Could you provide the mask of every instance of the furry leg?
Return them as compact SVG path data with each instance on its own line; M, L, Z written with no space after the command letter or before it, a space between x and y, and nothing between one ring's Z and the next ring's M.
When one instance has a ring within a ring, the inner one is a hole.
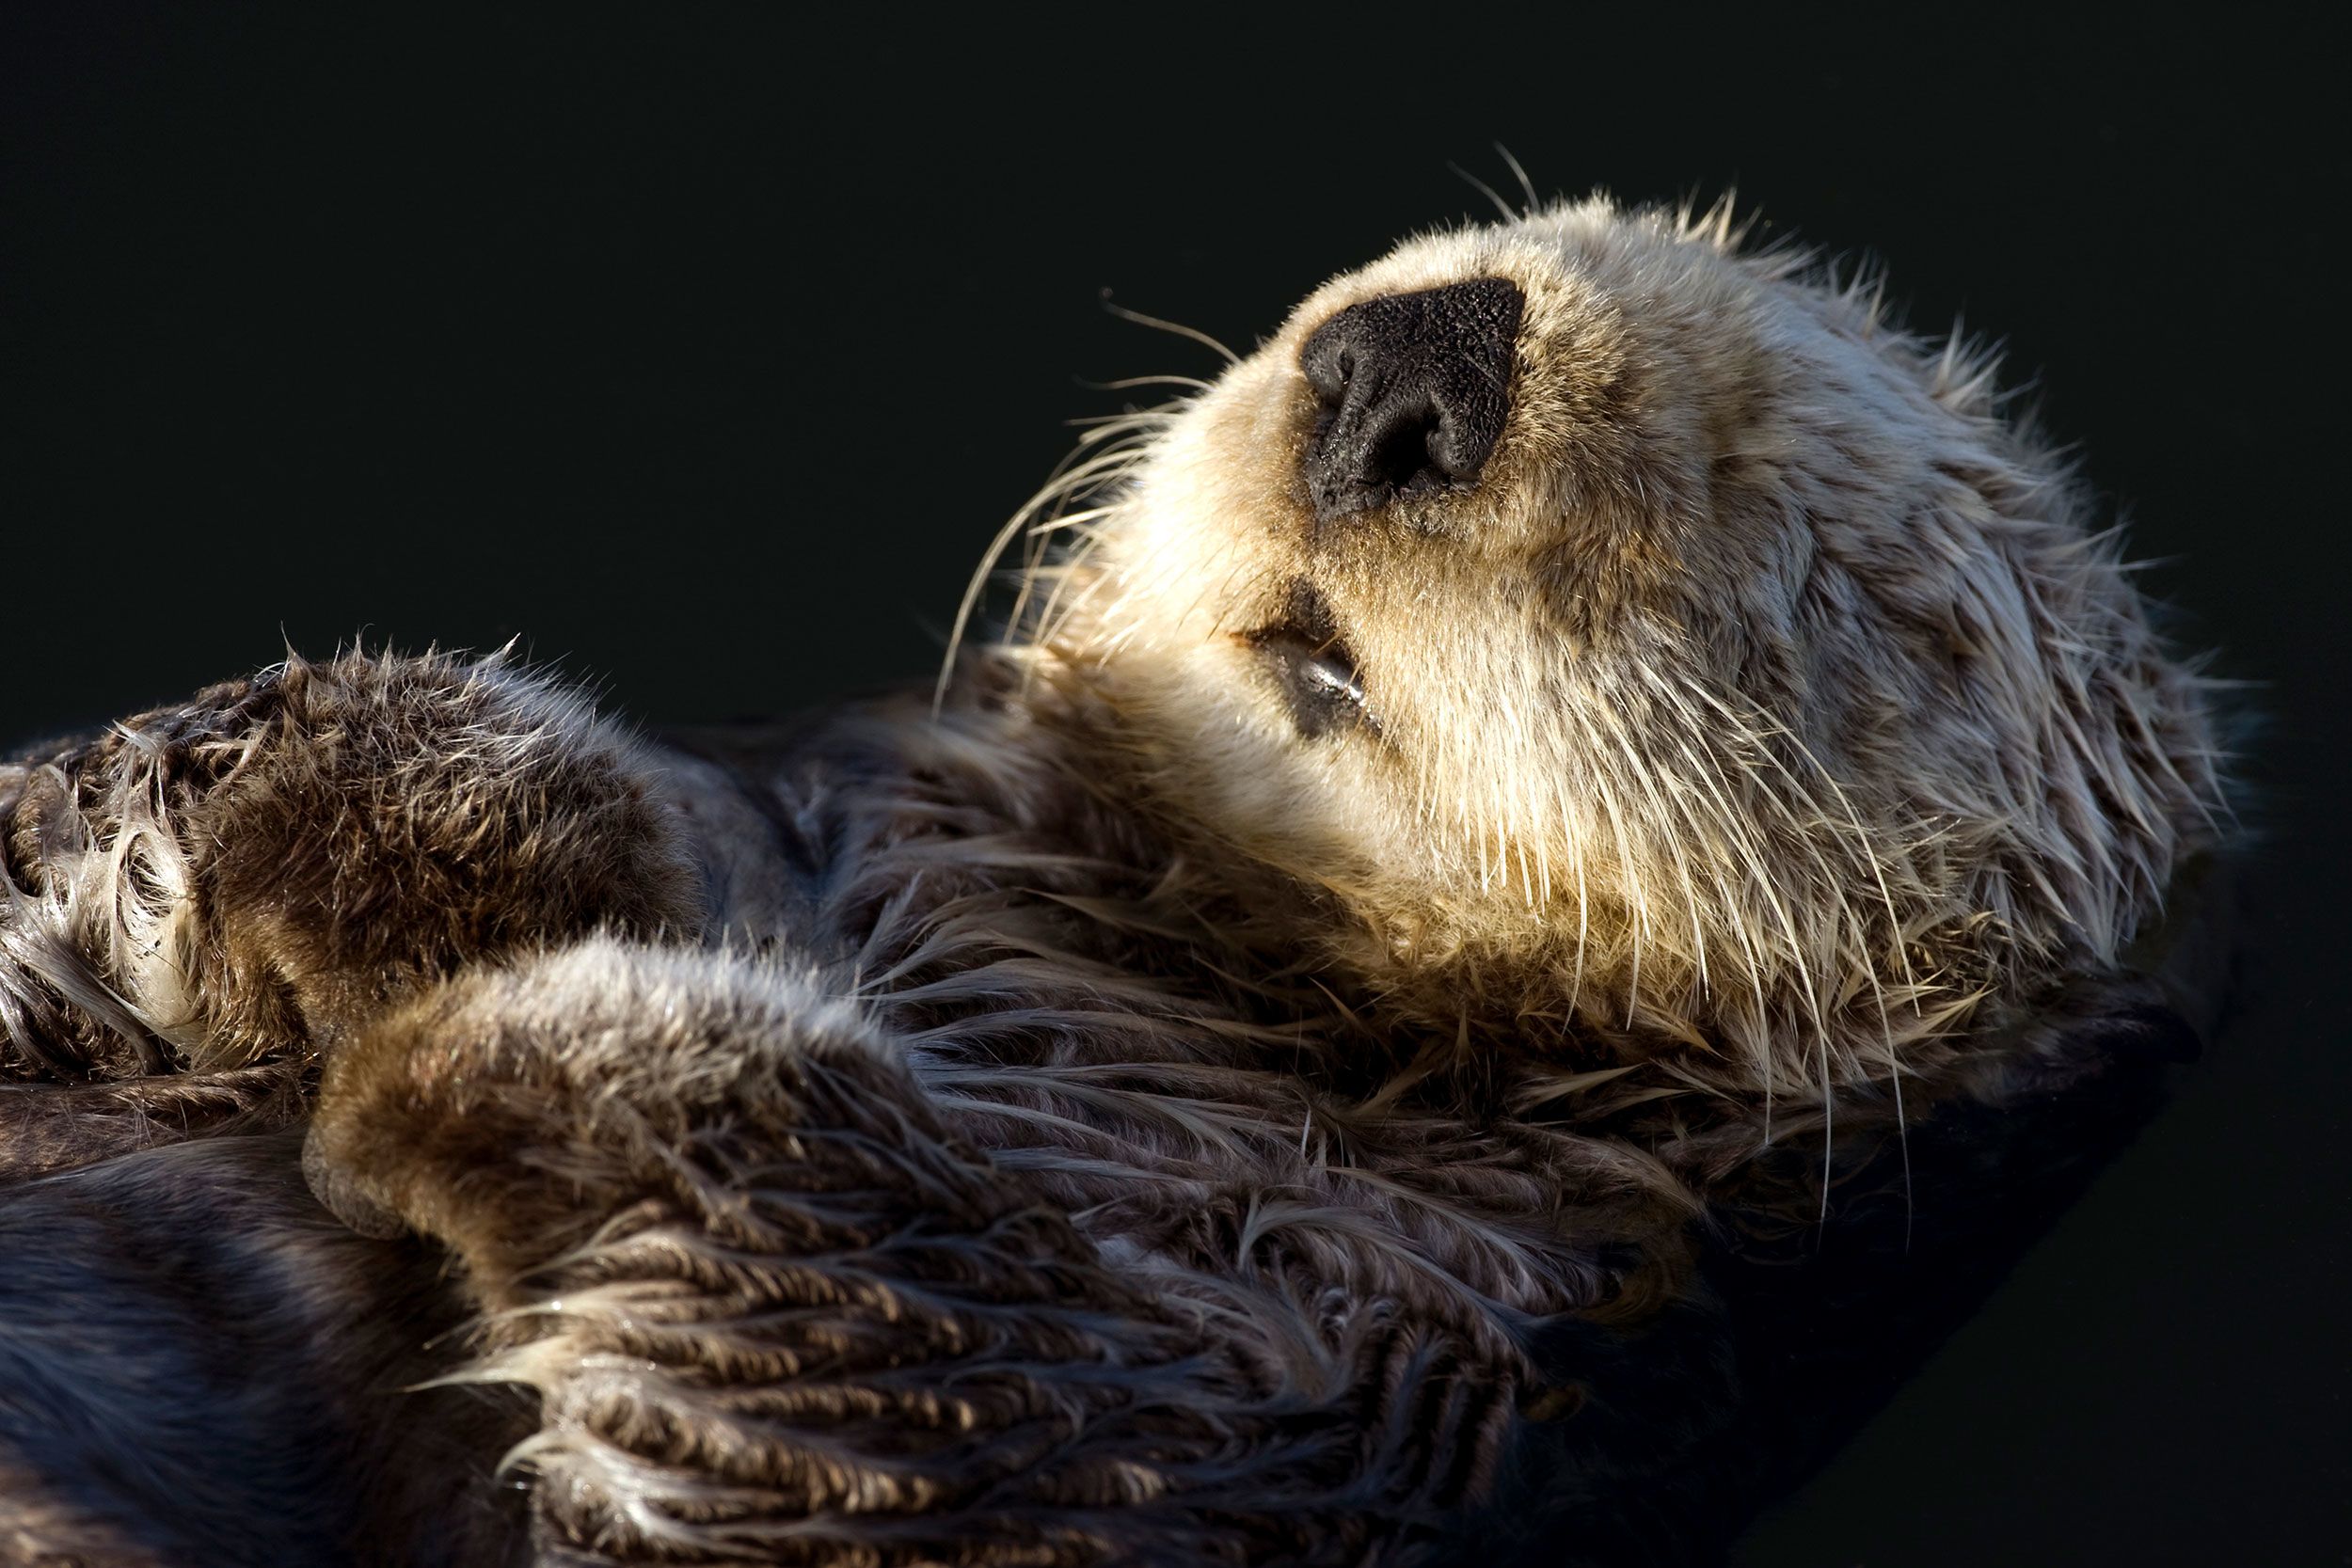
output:
M532 1473L540 1560L550 1563L710 1562L1024 1564L1387 1561L1441 1513L1507 1426L1516 1381L1424 1323L1363 1321L1327 1336L1314 1292L1222 1278L1181 1293L1151 1268L1114 1266L1026 1181L958 1140L860 1011L763 964L598 941L507 972L468 974L378 1022L330 1061L306 1164L331 1207L371 1230L396 1223L438 1239L453 1251L485 1318L469 1379L528 1385L542 1400L541 1429L508 1456Z

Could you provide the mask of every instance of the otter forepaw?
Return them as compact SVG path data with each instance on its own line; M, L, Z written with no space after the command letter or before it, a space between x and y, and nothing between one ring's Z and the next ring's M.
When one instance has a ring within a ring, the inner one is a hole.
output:
M997 1173L955 1142L864 1013L772 963L601 937L509 967L472 969L373 1022L333 1053L323 1077L304 1165L324 1200L365 1229L390 1223L440 1239L466 1259L485 1305L500 1310L532 1289L538 1270L638 1203L660 1203L756 1250L817 1244L919 1217L940 1225L986 1226L1012 1200Z
M329 1059L306 1164L338 1209L372 1225L396 1220L449 1244L484 1318L469 1381L525 1384L540 1396L540 1431L508 1456L531 1475L541 1562L1031 1563L1357 1560L1343 1499L1295 1495L1356 1476L1346 1424L1286 1393L1271 1402L1202 1331L1203 1306L1171 1308L1147 1270L1112 1267L1025 1179L963 1145L865 1016L785 970L719 955L598 942L508 970L469 973L370 1027ZM1265 1531L1314 1532L1323 1548L1292 1556L1247 1548ZM1272 1497L1291 1503L1280 1520L1239 1518ZM1263 1322L1296 1307L1269 1298Z
M575 696L501 659L347 655L322 665L297 660L115 725L99 737L0 772L0 1080L122 1078L183 1068L216 1070L323 1047L412 988L469 963L570 940L600 927L644 932L692 920L693 880L636 745Z

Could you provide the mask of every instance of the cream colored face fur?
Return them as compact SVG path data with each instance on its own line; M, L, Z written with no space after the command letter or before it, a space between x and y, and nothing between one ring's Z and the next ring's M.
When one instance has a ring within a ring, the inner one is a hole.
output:
M1073 481L1099 485L1027 596L1028 639L1106 692L1162 799L1217 847L1325 891L1329 948L1377 986L1431 1012L1493 1010L1652 1053L1677 1040L1769 1087L1883 1079L1899 1047L1951 1037L1979 1006L2113 961L2198 835L2216 788L2201 687L2166 657L2107 539L2086 535L2082 501L2050 455L2002 419L1984 360L1910 339L1881 321L1874 290L1833 287L1791 254L1742 255L1723 224L1587 202L1417 241L1316 291L1268 342L1196 397L1138 420ZM1299 468L1317 412L1299 350L1315 327L1358 301L1489 277L1523 292L1504 431L1474 483L1318 525ZM1370 722L1304 736L1250 633L1280 623L1299 582L1320 594L1354 662Z

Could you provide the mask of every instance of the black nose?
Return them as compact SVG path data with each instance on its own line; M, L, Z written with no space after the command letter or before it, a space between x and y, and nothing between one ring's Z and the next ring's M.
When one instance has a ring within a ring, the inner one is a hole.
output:
M1524 302L1519 289L1505 279L1490 277L1427 291L1375 298L1340 311L1307 338L1300 365L1323 409L1303 466L1315 515L1326 521L1359 513L1397 496L1469 486L1475 480L1500 436L1508 409L1509 371Z

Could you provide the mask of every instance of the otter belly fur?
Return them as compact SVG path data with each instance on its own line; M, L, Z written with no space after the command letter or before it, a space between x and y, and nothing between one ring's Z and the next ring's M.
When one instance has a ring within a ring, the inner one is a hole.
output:
M2214 847L2220 791L2205 687L2163 647L2114 550L2053 458L2003 415L1985 362L1909 338L1793 252L1745 253L1722 221L1583 202L1416 242L1317 291L1269 342L1193 397L1118 421L1002 537L1038 542L999 636L957 654L940 686L778 728L644 739L505 660L353 655L282 666L0 770L0 1562L1366 1563L1700 1560L1864 1415L2135 1123L2193 1036L2155 967L2166 893Z

